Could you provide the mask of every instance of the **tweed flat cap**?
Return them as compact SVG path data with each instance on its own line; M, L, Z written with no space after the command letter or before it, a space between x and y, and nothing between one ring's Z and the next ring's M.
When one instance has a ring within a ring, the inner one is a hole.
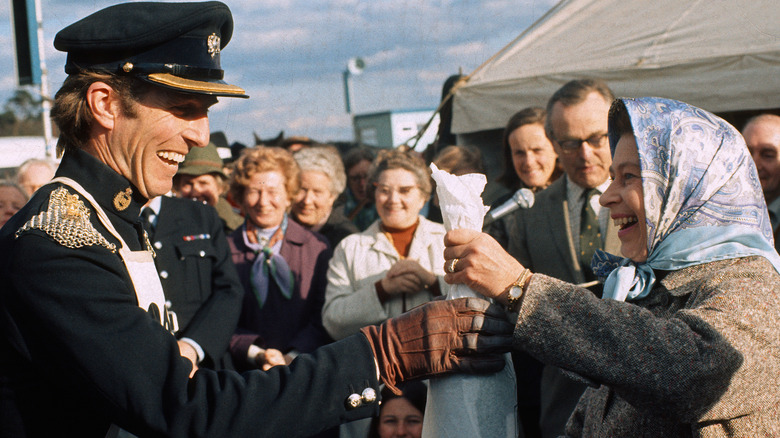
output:
M153 84L185 92L221 96L248 97L242 88L223 82L224 73L220 64L220 54L231 38L233 30L232 14L226 5L217 1L180 3L140 2L119 4L100 10L65 28L56 35L54 42L55 48L68 53L65 69L66 73L72 74L82 71L102 71L135 76Z
M206 174L218 174L227 180L227 177L223 171L223 161L220 157L215 143L211 142L205 147L198 147L192 148L186 156L184 161L180 164L176 175L189 175L198 176Z

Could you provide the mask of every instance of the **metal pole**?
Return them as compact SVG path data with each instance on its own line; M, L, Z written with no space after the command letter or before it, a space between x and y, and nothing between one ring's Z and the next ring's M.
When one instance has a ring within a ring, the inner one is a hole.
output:
M350 98L349 89L349 79L350 73L348 69L343 71L343 82L345 99L346 111L347 114L351 114Z
M47 158L52 158L51 144L52 142L52 126L50 117L51 103L51 99L49 95L47 68L45 62L45 50L41 4L41 0L35 0L35 3L39 52L39 56L41 72L41 78L40 91L42 102L42 118L44 131L45 147L45 154Z

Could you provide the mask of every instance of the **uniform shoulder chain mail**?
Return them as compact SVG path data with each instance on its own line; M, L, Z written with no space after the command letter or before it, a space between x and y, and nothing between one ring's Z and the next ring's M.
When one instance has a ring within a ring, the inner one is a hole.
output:
M69 248L78 248L86 246L99 245L105 247L111 251L116 253L116 245L107 241L92 225L90 221L90 212L78 195L69 193L67 189L61 187L54 190L50 197L48 209L31 218L23 227L16 231L15 235L16 239L24 232L29 230L38 229L44 232L60 244Z

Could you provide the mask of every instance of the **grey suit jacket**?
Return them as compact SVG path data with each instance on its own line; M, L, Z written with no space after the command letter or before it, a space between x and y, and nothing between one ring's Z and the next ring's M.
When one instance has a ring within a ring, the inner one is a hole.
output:
M532 208L515 212L509 219L507 226L509 231L507 251L531 271L576 284L586 282L574 245L574 238L571 234L566 191L566 175L537 194ZM564 375L559 368L545 365L541 380L541 408L540 427L544 437L555 437L563 434L565 425L587 385ZM603 250L618 255L620 250L620 242L617 236L617 228L610 220L606 233Z
M570 231L570 222L566 192L566 175L545 189L537 193L533 208L516 211L511 217L509 226L512 231L508 243L508 252L522 264L536 273L540 273L572 283L583 283L585 279L575 250L574 239ZM620 255L620 242L617 236L617 228L610 220L602 249L613 254Z

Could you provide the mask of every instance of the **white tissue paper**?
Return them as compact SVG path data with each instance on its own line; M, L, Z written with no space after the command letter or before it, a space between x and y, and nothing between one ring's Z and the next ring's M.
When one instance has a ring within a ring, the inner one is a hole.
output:
M516 381L511 356L507 352L505 368L498 373L490 375L476 375L458 374L430 379L423 429L423 438L513 438L522 437L522 431L518 431L517 420ZM444 225L447 231L462 228L482 230L484 216L490 208L483 205L481 194L486 184L486 177L482 174L453 175L431 164L432 176L437 185L437 192ZM449 286L447 299L466 297L482 297L464 284Z

